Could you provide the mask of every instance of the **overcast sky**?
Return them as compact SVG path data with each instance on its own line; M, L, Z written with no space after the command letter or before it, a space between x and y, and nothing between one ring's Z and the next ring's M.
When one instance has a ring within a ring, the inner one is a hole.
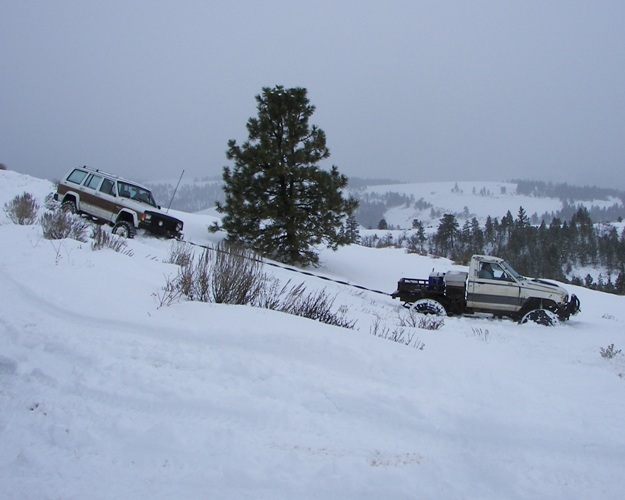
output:
M533 179L625 189L625 0L602 1L396 1L390 0L264 1L0 0L0 161L10 169L49 179L59 178L74 165L87 165L136 179L177 178L184 168L186 178L221 174L228 139L246 140L246 119L256 115L255 96L266 86L304 87L317 109L310 122L324 129L332 156L322 166L336 165L348 176L393 178L405 181L437 181Z

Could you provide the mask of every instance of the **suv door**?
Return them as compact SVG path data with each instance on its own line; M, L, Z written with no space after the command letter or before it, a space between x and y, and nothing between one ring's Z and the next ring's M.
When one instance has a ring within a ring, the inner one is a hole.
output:
M82 184L83 188L80 199L80 210L94 216L100 217L98 210L99 203L96 194L96 193L102 181L103 176L90 173L85 179Z
M98 190L95 194L97 202L97 207L94 208L99 212L98 216L110 222L114 222L120 207L117 202L116 182L105 177L102 182Z

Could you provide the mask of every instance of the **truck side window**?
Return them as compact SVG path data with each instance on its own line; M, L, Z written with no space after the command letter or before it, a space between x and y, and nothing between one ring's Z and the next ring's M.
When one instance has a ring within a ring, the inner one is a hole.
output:
M511 280L508 275L500 265L496 264L491 264L491 271L493 275L491 279L493 279L503 281L511 281Z
M488 279L494 279L494 273L490 263L486 262L487 263L482 263L481 266L478 276L479 278Z

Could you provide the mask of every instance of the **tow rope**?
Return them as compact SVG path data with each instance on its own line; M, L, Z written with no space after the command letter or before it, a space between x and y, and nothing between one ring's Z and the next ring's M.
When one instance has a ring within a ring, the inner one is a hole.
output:
M251 257L243 256L243 258L262 263L266 265L305 275L357 289L383 295L390 296L391 294L389 293L355 284L350 283L346 281L333 279L326 276L319 275L312 272L290 267L285 265ZM230 255L230 252L190 241L184 241L188 244L216 252L223 252Z

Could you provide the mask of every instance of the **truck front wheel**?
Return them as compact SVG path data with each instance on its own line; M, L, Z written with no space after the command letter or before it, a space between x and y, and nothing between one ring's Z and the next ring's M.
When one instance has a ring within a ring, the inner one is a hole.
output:
M528 312L521 318L520 323L523 324L530 322L545 326L555 326L560 323L557 315L550 311L546 309L535 309Z
M424 298L416 301L410 306L410 310L418 313L425 314L429 314L437 316L446 316L447 314L445 309L443 305L439 302L433 299Z

